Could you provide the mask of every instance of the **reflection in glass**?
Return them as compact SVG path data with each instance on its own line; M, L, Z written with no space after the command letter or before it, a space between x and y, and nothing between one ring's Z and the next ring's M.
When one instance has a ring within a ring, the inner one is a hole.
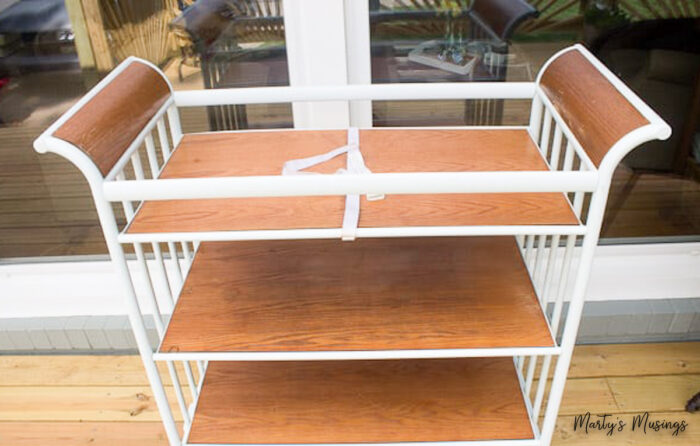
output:
M200 0L185 9L171 24L171 29L183 39L182 51L193 55L200 65L204 88L233 88L290 85L287 65L281 0L261 2L256 1ZM220 106L207 108L211 130L226 130L268 127L292 127L291 107L288 103L257 106Z
M533 81L532 76L553 53L575 42L582 42L673 126L673 135L669 140L649 143L633 152L624 160L615 175L602 235L606 238L700 236L700 46L700 4L693 0L660 0L650 1L622 0L419 0L369 0L370 14L372 78L373 83L428 82ZM378 126L462 125L525 125L529 118L529 101L419 101L397 102L382 101L373 103L373 123Z
M0 185L0 259L22 257L106 254L106 249L87 184L74 166L54 156L38 157L31 147L32 141L106 73L128 56L137 56L162 67L176 89L190 89L284 85L288 79L281 0L230 0L10 0L0 2ZM222 107L212 110L184 109L181 117L184 131L291 126L291 108L287 103L243 107Z

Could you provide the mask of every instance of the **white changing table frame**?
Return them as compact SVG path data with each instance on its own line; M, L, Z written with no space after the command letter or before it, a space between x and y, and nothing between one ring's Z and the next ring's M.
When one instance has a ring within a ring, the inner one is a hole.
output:
M169 83L170 94L105 175L89 155L72 143L53 134L133 63L145 64L160 73L154 65L129 57L35 140L36 151L57 153L75 164L88 180L113 264L123 284L130 322L171 445L186 444L196 404L186 405L185 390L175 366L182 364L193 401L197 401L209 361L323 360L513 356L534 433L533 440L457 441L448 443L456 445L548 445L551 441L580 320L593 255L597 244L613 171L625 154L646 141L669 138L671 129L663 120L584 48L577 45L555 55L543 68L535 83L471 83L449 84L353 85L330 87L281 87L191 91L174 91ZM146 300L152 306L146 311L141 308L132 282L146 279L151 284L161 284L173 306L201 241L340 238L340 228L130 234L120 228L112 204L121 202L128 222L132 220L141 201L151 200L363 194L394 194L497 193L505 192L564 192L578 218L585 211L587 217L576 225L529 225L357 228L357 237L405 237L507 235L515 236L555 339L561 339L553 347L286 352L152 352L143 319L151 312L161 341L166 330L166 315L162 313L151 285ZM354 175L270 176L175 179L156 178L183 137L179 117L180 107L309 101L416 100L423 99L526 99L532 101L530 123L526 128L551 168L548 172L387 173ZM541 85L542 75L553 61L570 51L581 53L648 122L616 141L597 166ZM166 361L183 420L181 437L155 361ZM123 246L133 244L139 271L129 270ZM558 357L544 410L547 378L553 357ZM143 244L151 244L156 267L148 268ZM572 268L573 250L578 240L581 244L579 263ZM151 178L147 178L140 158L143 151L150 164ZM542 361L537 388L530 397L539 357ZM571 291L568 312L562 313L564 294ZM162 153L157 154L152 132L157 132ZM171 257L164 256L160 243L166 243ZM196 364L198 377L189 362ZM128 179L127 166L133 173Z

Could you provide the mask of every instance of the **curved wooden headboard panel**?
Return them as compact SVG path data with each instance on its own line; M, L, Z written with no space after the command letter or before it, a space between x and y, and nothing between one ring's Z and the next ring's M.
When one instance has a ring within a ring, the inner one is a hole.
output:
M580 143L593 163L598 167L610 148L621 138L631 131L650 123L605 77L579 50L573 49L559 55L545 70L540 81L540 86Z
M138 61L132 61L129 65L54 132L53 136L71 143L85 152L94 162L102 174L106 176L124 152L155 114L171 95L170 87L160 73L150 66Z

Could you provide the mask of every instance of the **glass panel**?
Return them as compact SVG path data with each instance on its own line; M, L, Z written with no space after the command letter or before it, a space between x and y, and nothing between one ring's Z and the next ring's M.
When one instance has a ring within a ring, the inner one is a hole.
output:
M582 42L635 91L673 127L673 136L667 141L649 143L631 153L621 164L615 174L602 234L608 239L663 237L665 241L677 236L700 238L700 62L700 3L694 0L531 0L369 0L370 18L372 78L373 83L428 82L532 81L545 61L557 51L576 42ZM529 120L529 103L525 101L447 101L373 102L373 121L375 126L436 125L523 125Z
M0 197L0 258L107 253L90 193L83 176L65 159L52 155L37 155L30 144L42 131L120 61L131 55L146 59L162 67L176 89L190 89L284 85L288 82L281 0L200 0L196 2L176 0L0 0ZM182 117L184 131L272 127L288 127L292 125L291 106L284 104L183 110Z

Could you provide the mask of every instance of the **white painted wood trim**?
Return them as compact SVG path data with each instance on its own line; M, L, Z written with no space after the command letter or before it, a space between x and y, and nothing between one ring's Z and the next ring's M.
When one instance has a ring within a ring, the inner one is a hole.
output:
M345 35L347 64L347 75L349 84L371 84L371 62L369 14L369 1L344 0ZM351 101L349 105L351 126L367 128L372 127L372 101Z
M651 244L611 245L598 247L594 258L587 296L587 301L694 298L700 296L700 243L658 243Z
M285 38L290 84L292 86L309 86L344 85L348 84L343 0L283 0L283 11L285 27ZM333 102L305 102L292 104L294 128L346 128L350 126L348 101L335 101Z

